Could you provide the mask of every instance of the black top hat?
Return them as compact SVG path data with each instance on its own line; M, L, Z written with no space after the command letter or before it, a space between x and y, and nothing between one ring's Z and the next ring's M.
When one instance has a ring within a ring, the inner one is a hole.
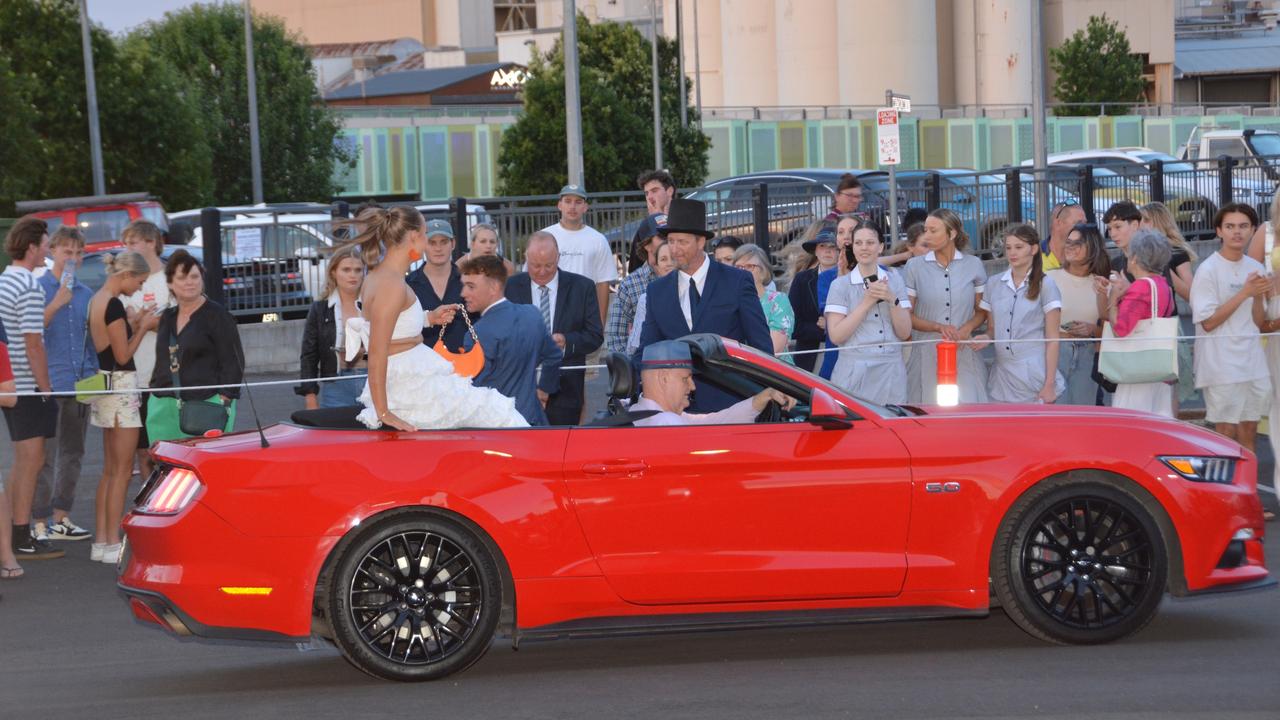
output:
M708 239L714 237L714 232L706 229L706 212L704 203L696 200L675 198L671 201L667 214L667 223L665 227L659 228L658 233L662 238L673 232L696 234Z

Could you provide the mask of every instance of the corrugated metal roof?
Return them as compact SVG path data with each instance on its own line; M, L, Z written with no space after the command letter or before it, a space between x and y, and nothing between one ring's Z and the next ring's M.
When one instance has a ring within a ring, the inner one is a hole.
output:
M487 63L478 65L392 72L376 76L362 83L356 82L328 94L325 100L337 100L412 94L429 93L474 77L493 73L496 69L509 67L513 63Z
M1178 73L1185 76L1233 74L1270 73L1280 72L1280 33L1272 32L1241 37L1176 39L1175 44L1175 66Z

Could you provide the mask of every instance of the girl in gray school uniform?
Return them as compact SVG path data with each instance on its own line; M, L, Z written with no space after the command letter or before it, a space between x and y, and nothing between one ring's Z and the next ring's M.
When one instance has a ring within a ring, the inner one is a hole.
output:
M864 222L855 227L851 246L857 265L851 272L836 279L830 288L825 309L827 333L831 342L845 349L839 351L830 381L858 397L880 404L899 404L907 401L907 379L900 341L908 339L911 333L910 302L905 283L896 272L877 264L885 245L876 226Z
M904 270L904 278L911 303L913 340L968 340L986 318L986 312L979 307L986 281L986 270L977 256L963 254L968 239L959 216L948 208L931 211L925 221L924 241L929 249L927 254L908 260ZM909 402L936 404L937 371L935 345L915 345L907 364ZM973 345L964 344L957 349L957 378L961 403L987 402L986 374L984 362Z
M988 280L982 306L988 313L989 332L995 346L995 362L989 377L988 391L991 401L1006 403L1053 403L1065 389L1065 380L1058 369L1061 306L1061 295L1054 281L1043 272L1039 233L1030 225L1016 224L1005 230L1004 249L1010 268ZM1008 342L1011 340L1045 340L1049 342Z

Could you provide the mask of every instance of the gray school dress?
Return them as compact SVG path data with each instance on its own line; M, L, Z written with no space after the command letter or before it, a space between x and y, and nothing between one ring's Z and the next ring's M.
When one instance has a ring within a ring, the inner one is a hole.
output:
M974 317L977 296L984 292L986 273L982 262L976 257L957 251L951 263L945 269L937 262L934 252L910 259L904 269L904 278L916 317L958 327ZM937 380L936 361L936 345L914 345L908 360L908 398L910 402L935 404ZM969 346L961 345L957 351L957 379L961 404L987 402L986 370L981 355ZM941 333L913 331L912 340L941 340Z
M901 345L894 333L891 316L891 303L881 302L876 304L841 347L859 346L853 349L839 351L830 382L858 397L880 404L899 404L907 402L907 374ZM862 302L867 288L859 273L855 271L835 279L830 289L823 314L833 312L847 315ZM887 279L890 289L900 306L908 310L911 306L905 283L895 271L880 266L878 276Z
M988 390L991 401L1005 403L1035 403L1046 378L1045 343L1033 342L1010 343L1009 340L1045 339L1046 313L1062 307L1060 291L1052 278L1044 276L1038 297L1033 300L1027 298L1028 286L1026 277L1015 289L1010 269L989 278L981 306L989 312L988 325L993 341L995 361L990 374ZM1055 372L1055 395L1060 395L1067 387L1061 372Z

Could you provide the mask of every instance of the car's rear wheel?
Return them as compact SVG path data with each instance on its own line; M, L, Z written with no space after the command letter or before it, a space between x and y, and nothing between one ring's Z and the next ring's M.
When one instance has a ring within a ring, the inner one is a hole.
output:
M500 575L494 558L477 534L458 522L433 514L402 515L365 529L346 547L336 565L329 591L329 612L335 642L349 662L375 677L403 681L433 680L458 672L476 662L490 646L502 606Z
M992 565L992 580L997 597L1008 616L1029 634L1046 641L1068 644L1093 644L1113 641L1139 631L1153 619L1165 589L1168 573L1167 553L1160 527L1142 502L1133 494L1117 486L1095 481L1062 480L1046 482L1013 507L999 529Z

